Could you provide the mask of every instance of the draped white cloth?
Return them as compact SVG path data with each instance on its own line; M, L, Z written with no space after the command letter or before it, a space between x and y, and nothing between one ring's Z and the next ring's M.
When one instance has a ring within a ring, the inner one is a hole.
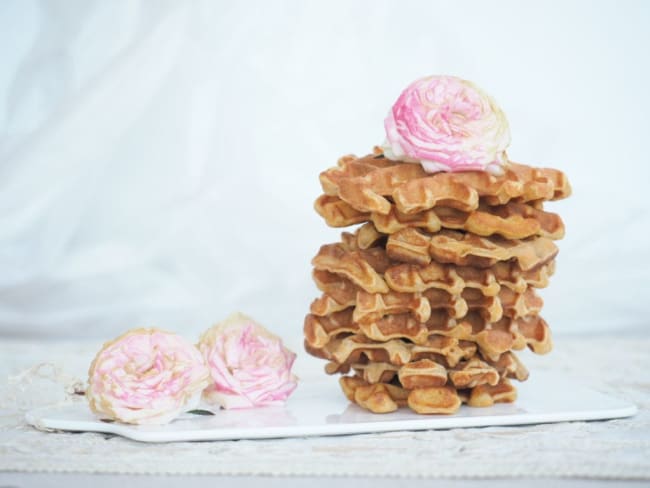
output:
M647 322L645 306L649 293L650 208L647 197L650 174L646 142L650 129L648 4L605 2L595 8L588 2L497 2L363 1L353 2L51 1L8 0L0 5L0 336L110 336L137 325L155 325L194 333L235 310L243 310L282 335L300 334L302 318L316 292L310 277L310 260L320 244L335 240L339 231L328 229L311 207L319 192L318 173L347 153L363 153L383 140L382 118L403 87L417 77L434 73L454 74L472 80L496 98L509 118L513 139L509 154L514 160L564 169L576 190L572 198L547 207L564 215L567 229L552 286L545 293L547 318L556 331L632 328Z

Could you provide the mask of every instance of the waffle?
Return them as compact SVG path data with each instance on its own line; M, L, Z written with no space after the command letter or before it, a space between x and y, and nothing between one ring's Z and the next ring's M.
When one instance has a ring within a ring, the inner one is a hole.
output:
M523 271L516 262L500 262L489 268L480 268L462 267L434 262L424 267L408 264L400 264L389 267L384 274L384 278L390 289L401 292L422 292L432 288L444 290L453 295L458 295L468 288L479 289L484 296L496 296L503 288L507 288L516 293L523 293L530 287L545 288L555 269L555 261L551 261L529 270Z
M307 337L305 341L305 347L310 354L329 361L325 371L329 373L340 372L354 364L364 364L370 362L377 362L388 363L400 366L419 359L437 359L452 367L458 364L461 360L468 359L475 355L478 349L474 343L440 335L429 336L426 341L421 344L416 344L399 339L380 342L373 341L362 334L356 334L341 338L333 338L322 346L314 345Z
M456 231L444 230L432 235L424 233L414 228L405 228L389 236L386 245L386 252L389 258L395 261L416 264L423 266L429 264L434 258L437 262L482 268L492 267L499 262L515 260L523 271L533 269L554 259L557 254L558 250L552 240L542 237L524 240L509 240L497 236L487 237L481 237L474 234L464 233Z
M344 376L340 378L339 382L344 393L349 400L374 413L388 413L408 405L408 400L409 392L400 386L393 385L389 383L380 383L372 385L368 384L361 378L349 376Z
M517 293L505 287L495 296L485 295L478 289L466 288L460 294L454 295L442 289L430 288L421 293L403 293L391 291L385 294L365 292L344 278L337 278L336 275L328 274L325 279L331 280L323 288L329 290L312 303L310 310L314 315L324 316L355 306L352 317L353 321L362 324L376 322L387 315L410 312L417 321L424 322L428 321L432 310L445 309L452 318L462 318L471 310L478 310L485 319L493 322L505 317L518 318L539 313L543 304L542 300L535 292L533 288L528 288L522 293Z
M543 304L542 300L531 287L523 293L517 293L507 288L502 288L497 296L486 296L476 289L468 288L458 295L453 295L444 290L431 288L419 294L398 293L392 292L385 295L360 292L357 297L354 319L360 323L364 323L376 321L386 315L397 313L411 312L415 318L426 322L429 318L432 310L445 310L451 318L460 319L471 311L478 311L482 317L491 322L497 321L504 317L518 318L539 313Z
M337 166L329 169L321 173L319 177L323 191L329 195L338 195L339 191L339 183L342 179L347 178L362 177L380 168L387 167L396 166L398 162L384 158L380 148L374 147L373 153L361 158L354 155L346 155L341 157L337 162Z
M482 407L489 406L499 402L513 402L516 398L516 390L507 379L503 378L495 385L486 384L466 389L457 389L450 385L419 388L410 390L398 385L390 383L383 383L369 384L361 378L353 376L342 376L339 381L343 392L350 401L374 413L389 413L407 405L415 412L425 414L450 414L456 412L462 403L466 403L471 406Z
M371 248L378 245L385 245L386 235L379 232L375 226L372 223L368 222L358 228L356 232L352 235L352 239L358 250L363 250Z
M453 413L458 410L461 404L461 399L457 392L453 387L447 386L442 386L438 387L419 388L412 390L407 397L407 401L409 408L418 413L425 414L448 414Z
M506 314L512 316L521 316L535 311L542 305L541 300L530 291L531 287L544 288L554 270L554 260L525 271L515 262L500 262L489 268L476 268L432 262L425 266L406 264L394 264L389 261L385 252L380 248L357 251L346 251L345 248L354 248L354 238L345 244L335 244L323 246L314 260L316 267L313 273L314 282L325 295L312 304L312 313L323 315L355 305L357 292L392 294L397 293L426 293L431 303L435 301L434 297L437 292L427 292L433 290L445 291L448 296L462 296L474 302L480 298L472 289L487 297L499 296L501 303L507 302L506 310L511 306L517 309L518 315ZM458 310L457 317L461 316L462 302L447 300L446 305ZM521 294L526 294L523 302L529 309L522 308ZM396 301L389 297L392 304Z
M401 212L409 214L416 213L438 206L445 206L468 212L478 209L479 198L489 205L502 205L514 199L524 202L561 199L570 195L571 189L564 174L556 170L535 168L510 162L503 176L496 176L480 171L428 174L418 165L386 160L380 153L359 158L347 157L339 159L338 166L325 171L319 176L325 195L337 196L359 211L389 214L392 204L387 197L391 197Z
M361 289L351 281L344 277L328 271L315 269L312 274L313 279L317 286L323 293L321 297L313 301L310 308L311 313L320 316L325 316L335 312L343 310L350 307L355 306L357 294Z
M455 266L449 263L440 263L434 259L426 266L411 266L392 259L384 249L388 243L386 236L378 233L372 223L362 225L354 234L342 232L342 246L349 251L366 251L365 256L374 256L373 268L384 274L384 278L392 290L406 292L415 292L434 287L439 287L457 295L466 287L479 288L486 295L496 295L501 287L505 286L519 293L523 293L527 287L545 288L555 269L554 257L557 253L555 246L547 240L541 243L527 245L541 253L537 265L531 266L531 257L526 262L530 268L524 270L517 260L498 261L488 268L469 266ZM391 244L393 256L414 254L422 243L420 235L414 236L413 243L409 243L408 233L418 230L410 229L400 239L407 242L400 246L394 237ZM445 248L453 247L453 241L448 237L459 238L461 233L451 231L439 234L450 242L438 244L444 252ZM476 256L458 256L459 261L463 259L470 260L475 259L484 265L486 257ZM419 256L413 259L421 263L427 259L422 250ZM483 245L487 245L492 241L485 239ZM486 251L478 248L477 253ZM504 241L511 243L515 241Z
M342 275L319 269L313 270L313 278L318 288L323 292L323 296L312 303L312 313L323 317L331 312L326 308L331 304L340 310L357 305L355 320L365 321L365 316L374 312L383 315L423 309L421 304L407 305L420 296L427 298L432 309L443 308L454 311L456 319L464 316L467 310L478 308L492 309L497 300L487 300L495 297L501 305L505 315L515 317L526 315L538 312L542 305L541 298L534 292L533 287L540 287L546 283L553 268L541 268L532 272L523 273L508 265L494 267L486 270L456 267L452 265L438 265L434 263L422 269L411 265L398 265L388 268L384 276L390 287L389 292L375 294L367 292ZM417 317L423 317L427 314L422 312Z
M476 192L483 202L489 205L502 205L514 199L524 202L532 202L548 200L558 200L570 196L571 190L568 180L564 174L558 170L537 168L510 162L503 176L495 176L486 172L474 171L455 173L439 173L410 181L402 185L393 192L392 196L399 210L405 213L415 213L435 207L439 202L438 195L441 189L452 184L464 186Z
M465 212L449 207L442 206L412 214L405 214L392 205L388 213L384 214L377 212L363 212L356 209L338 197L329 195L321 195L314 204L315 209L331 227L345 227L363 222L372 222L380 234L392 234L408 227L420 228L432 233L444 228L467 231L482 236L500 235L509 239L521 239L538 235L554 239L561 239L564 235L564 225L559 215L542 210L527 204L513 201L497 206L489 206L481 203L475 211Z
M497 403L510 403L515 401L517 397L516 389L510 383L506 378L496 385L480 385L470 390L459 391L459 395L463 402L473 407L489 407Z
M489 322L478 312L472 311L460 320L453 319L445 310L432 312L427 322L423 323L407 313L390 315L372 323L360 324L353 321L353 308L322 317L310 314L305 318L304 329L305 340L312 354L342 364L371 349L382 350L384 354L376 353L372 357L385 357L380 361L402 364L411 361L414 354L425 352L440 354L440 342L436 341L438 336L457 339L456 345L467 342L476 344L484 356L495 361L504 353L511 350L520 350L527 347L537 354L547 354L552 348L552 337L547 324L540 316L534 315L515 319L506 317L494 322Z
M430 333L426 323L418 321L409 314L397 314L384 317L374 322L361 324L353 321L353 309L349 308L323 317L310 314L305 318L304 327L305 340L313 347L327 347L331 353L336 354L335 349L340 345L335 339L347 333L377 341L389 341L393 339L407 339L415 344L427 344ZM354 339L346 338L351 340L340 347L362 347ZM383 347L380 342L376 347Z
M351 369L359 377L370 384L391 382L397 378L402 386L409 389L432 386L441 386L449 383L457 388L471 388L483 384L496 385L502 377L517 379L524 382L528 377L528 371L513 352L504 353L498 361L490 361L478 354L451 367L442 358L438 359L424 358L399 366L388 363L374 362L345 365L332 364L328 366L328 370L340 373L348 373Z
M357 295L356 300L356 304L352 318L356 322L362 324L368 324L379 321L386 316L409 312L418 322L425 322L430 318L432 303L427 297L417 294L390 292L386 294L371 294L361 290ZM442 302L437 305L443 306ZM450 302L448 305L453 306ZM436 305L435 301L432 305Z
M347 250L343 244L328 244L321 247L318 253L312 260L312 264L316 270L325 271L342 275L364 290L373 293L385 293L389 291L388 287L381 275L391 263L386 259L382 258L383 250L379 249L374 253L364 250Z
M520 350L527 347L537 354L545 354L551 351L553 344L550 330L546 322L539 315L535 315L514 319L506 317L494 322L489 322L477 312L470 312L460 320L450 319L448 313L442 311L434 313L426 324L428 333L457 338L462 341L470 341L477 344L482 354L492 360L498 360L501 354L511 350Z
M530 270L555 258L558 252L556 245L550 239L542 237L528 240L508 240L494 236L489 238L453 231L442 231L431 237L430 254L440 262L454 263L461 266L490 267L500 261L516 260L522 270Z

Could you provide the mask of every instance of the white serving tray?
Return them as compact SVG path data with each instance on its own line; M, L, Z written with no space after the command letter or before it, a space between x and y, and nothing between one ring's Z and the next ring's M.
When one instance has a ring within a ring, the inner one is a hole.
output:
M408 430L445 429L454 428L517 425L587 420L601 420L633 416L637 411L636 405L584 387L558 373L535 372L527 382L517 385L519 397L514 404L500 404L487 408L463 407L454 415L418 415L405 408L389 414L372 414L348 402L340 390L336 379L331 377L302 382L284 407L274 407L221 411L212 416L187 414L165 426L137 426L102 422L95 417L84 402L62 406L40 408L26 413L26 422L40 429L47 429L112 433L143 442L197 441L272 438L353 434Z

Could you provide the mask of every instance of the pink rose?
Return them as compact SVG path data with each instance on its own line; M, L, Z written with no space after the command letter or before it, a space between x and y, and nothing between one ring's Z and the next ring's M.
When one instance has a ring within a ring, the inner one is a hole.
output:
M89 386L86 393L91 410L103 417L134 424L166 424L183 412L193 409L199 404L202 390L209 384L209 373L202 356L193 345L178 335L154 329L134 329L104 345L96 356L89 369Z
M283 346L281 339L275 336L248 317L236 312L223 322L214 326L203 334L199 342L198 347L207 362L213 382L203 393L203 400L210 405L219 405L226 409L235 408L243 408L272 405L281 405L297 386L297 378L290 372L296 355Z
M385 156L390 159L421 163L425 171L432 173L446 171L486 170L496 174L504 173L502 167L507 161L505 150L510 142L509 126L504 114L493 99L469 81L449 76L431 76L416 81L406 88L395 103L385 120L386 140L383 147Z

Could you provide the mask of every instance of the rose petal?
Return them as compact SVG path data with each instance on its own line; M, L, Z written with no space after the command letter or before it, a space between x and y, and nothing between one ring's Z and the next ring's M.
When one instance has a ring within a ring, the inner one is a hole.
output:
M383 147L385 157L406 162L420 162L426 172L451 171L486 170L495 173L502 172L506 160L505 151L510 142L510 132L505 116L494 100L469 81L449 76L430 76L416 81L404 90L393 106L385 120L386 140Z
M203 401L211 405L219 405L224 408L247 408L272 404L282 404L297 386L297 378L290 373L296 355L287 349L281 340L248 317L241 314L234 314L223 322L214 326L202 335L198 347L203 355L210 370L212 384L204 392Z
M89 387L86 394L91 409L101 416L128 423L143 424L160 424L169 422L184 411L195 407L202 391L209 383L209 373L202 356L196 348L179 336L154 329L135 329L104 345L95 358L89 370Z

